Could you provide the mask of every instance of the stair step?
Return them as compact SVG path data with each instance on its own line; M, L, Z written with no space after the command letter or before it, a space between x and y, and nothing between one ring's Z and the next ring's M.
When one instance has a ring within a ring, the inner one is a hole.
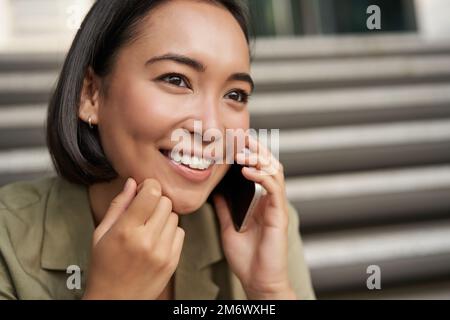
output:
M57 73L52 71L46 71L44 72L24 72L4 73L0 73L0 104L17 104L44 103L48 102L52 88L56 85L57 77Z
M280 131L280 159L285 168L285 172L288 176L304 174L326 173L340 171L375 169L392 166L429 164L434 163L450 162L450 119L442 120L417 121L380 124L361 125Z
M287 178L286 183L287 195L300 214L301 224L306 231L319 229L334 226L343 226L367 224L388 220L393 221L401 219L415 219L434 214L448 214L450 207L450 165L442 165L383 170L377 170L366 172L346 173L305 177Z
M47 105L20 105L16 106L6 106L0 107L0 150L5 149L12 149L32 147L45 145L45 134L44 125L46 118Z
M52 169L50 156L46 148L30 148L27 149L4 150L0 152L0 173L29 172L47 171Z
M397 285L385 286L382 283L381 290L368 290L367 288L363 290L356 290L326 293L319 295L318 299L333 300L353 300L357 299L368 300L378 299L389 300L430 300L448 300L450 297L450 275L449 277L409 283Z
M22 52L0 52L0 68L1 72L10 71L8 72L17 71L37 71L52 70L56 71L62 66L64 55L62 52L52 51L54 52L38 52L32 53Z
M379 265L381 272L381 281L384 285L397 282L416 281L422 278L445 276L450 276L450 219L417 223L409 223L401 225L370 228L362 228L357 230L333 232L304 236L305 258L310 268L315 289L321 292L340 290L348 288L367 289L366 283L368 276L367 267L371 265Z
M427 84L362 88L347 88L336 90L325 89L320 91L320 95L317 91L260 93L253 95L250 100L249 107L251 114L252 126L258 128L305 128L319 126L357 123L380 122L390 122L404 120L450 117L450 82L441 84Z
M279 60L302 59L325 59L341 57L380 56L390 55L427 54L450 53L450 42L442 40L430 40L422 38L415 33L407 34L392 33L394 34L374 35L358 35L322 36L302 37L258 38L254 46L255 60Z
M29 148L25 149L4 150L0 151L0 186L15 181L32 179L55 174L51 161L50 156L46 148Z
M431 55L429 56L411 56L341 59L332 59L321 61L294 61L255 62L252 68L252 73L256 83L256 92L319 89L330 88L355 87L381 86L416 83L443 82L450 80L450 56Z

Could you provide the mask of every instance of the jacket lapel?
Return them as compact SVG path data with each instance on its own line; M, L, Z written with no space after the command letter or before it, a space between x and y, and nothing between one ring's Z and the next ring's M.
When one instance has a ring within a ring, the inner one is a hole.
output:
M175 273L175 299L216 299L219 292L219 287L213 280L212 268L213 264L222 260L224 256L221 245L220 234L218 222L213 209L210 204L206 203L194 213L180 216L180 225L185 231L185 241L177 270Z
M60 178L56 178L48 197L46 209L45 226L43 244L41 258L41 267L50 270L66 270L68 266L73 265L79 266L81 270L86 270L89 260L94 224L89 204L89 200L86 187L69 183L65 180Z

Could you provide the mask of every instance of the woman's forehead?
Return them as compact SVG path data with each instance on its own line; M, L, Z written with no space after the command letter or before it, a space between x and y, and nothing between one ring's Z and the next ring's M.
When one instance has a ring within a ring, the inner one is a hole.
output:
M221 65L231 64L238 68L248 69L250 64L249 47L240 25L231 13L224 8L206 1L176 0L165 2L151 12L147 18L142 21L137 30L137 38L132 45L134 50L141 50L147 55L159 55L171 52L195 57L206 65L220 61Z

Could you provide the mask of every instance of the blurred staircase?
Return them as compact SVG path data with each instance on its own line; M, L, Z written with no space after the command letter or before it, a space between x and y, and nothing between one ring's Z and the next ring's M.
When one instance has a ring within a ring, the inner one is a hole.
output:
M281 128L280 156L286 171L288 196L299 212L306 256L318 298L450 298L450 41L427 42L411 34L381 36L360 36L270 40L258 39L252 73L258 86L250 104L253 126L257 128ZM45 148L43 125L49 93L55 82L63 54L0 53L0 185L16 180L32 178L52 173L49 157ZM366 289L367 268L370 264L381 267L381 290Z

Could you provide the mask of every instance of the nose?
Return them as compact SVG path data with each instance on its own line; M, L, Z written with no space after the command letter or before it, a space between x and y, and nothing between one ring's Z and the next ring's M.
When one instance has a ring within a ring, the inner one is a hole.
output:
M204 134L206 131L211 129L223 131L224 130L223 115L221 114L220 105L219 101L215 101L215 99L211 98L205 98L199 101L195 107L193 107L190 121L187 129L191 132L199 133L199 121L201 125L201 134Z

